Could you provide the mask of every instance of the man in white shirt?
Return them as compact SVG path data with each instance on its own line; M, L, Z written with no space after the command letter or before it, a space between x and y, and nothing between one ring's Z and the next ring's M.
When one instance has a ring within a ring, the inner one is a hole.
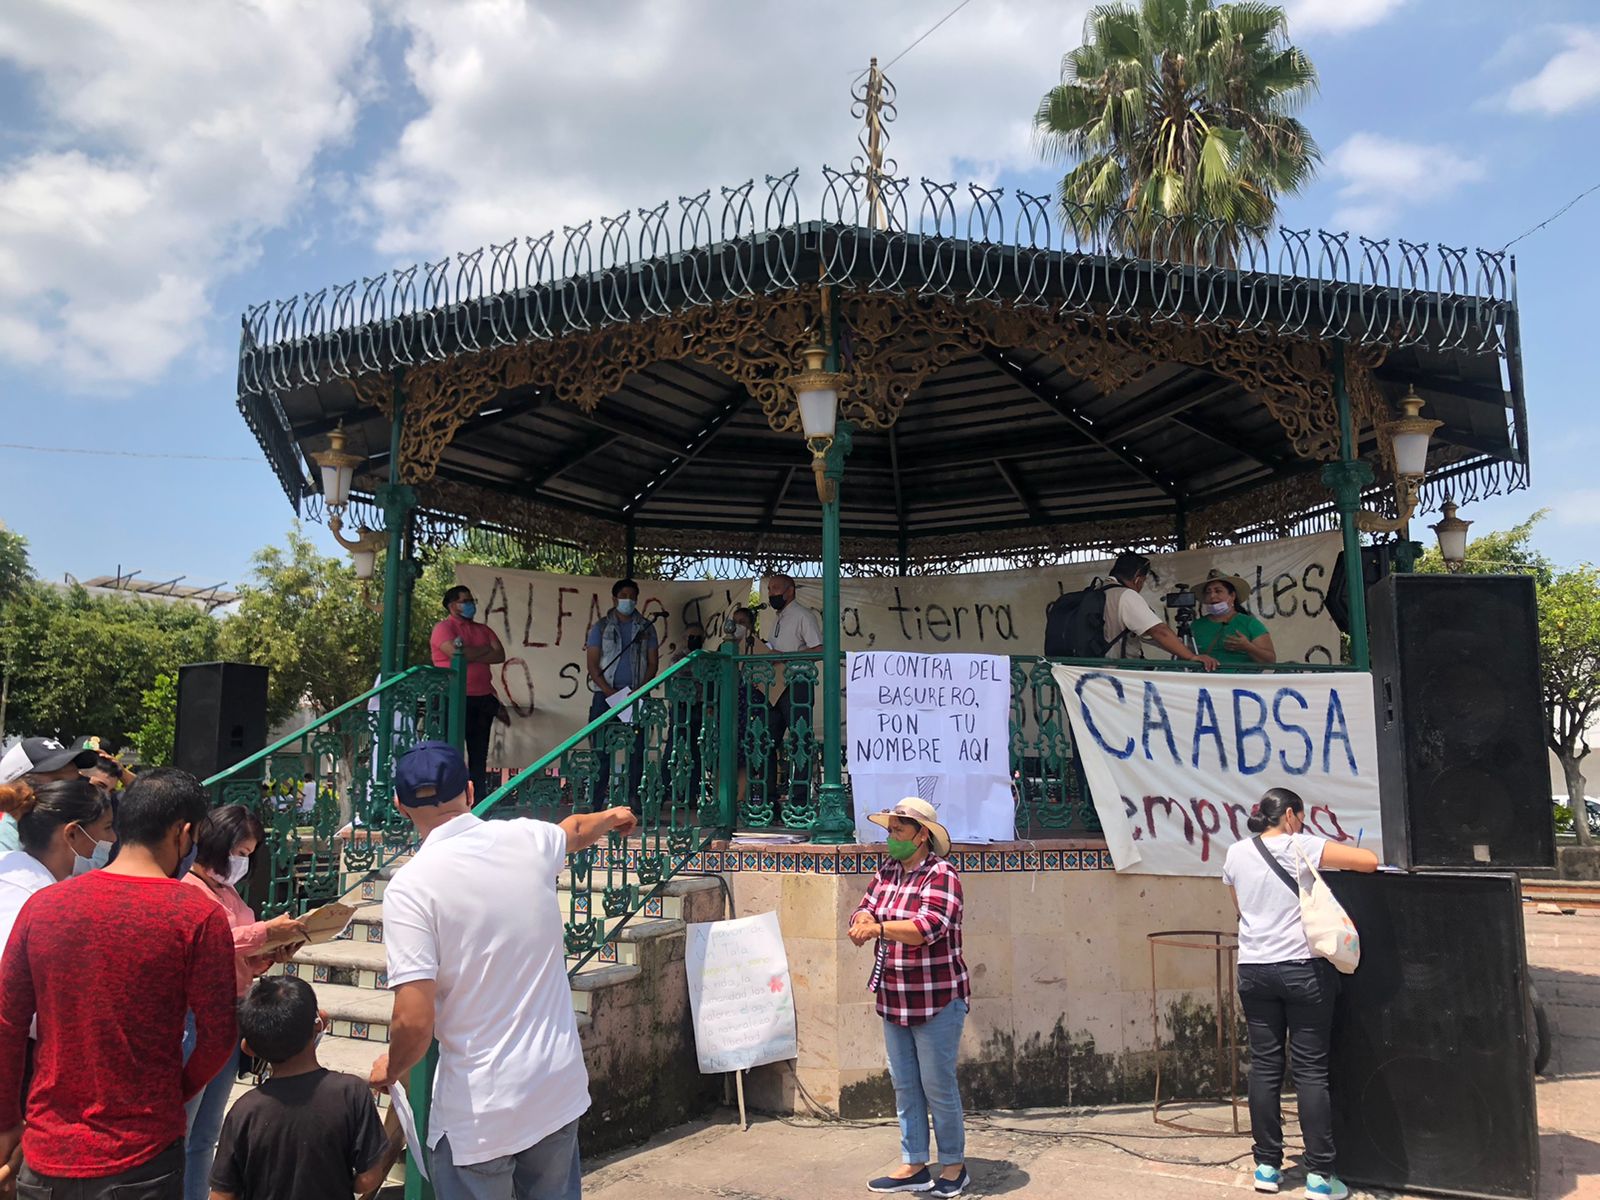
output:
M818 652L821 648L822 640L821 620L815 611L797 601L795 580L786 574L776 574L769 577L767 588L768 603L774 614L774 622L768 632L766 643L776 653Z
M1180 660L1197 662L1207 671L1215 671L1219 664L1215 658L1192 651L1155 612L1141 594L1150 574L1149 558L1132 552L1123 552L1114 560L1111 575L1117 582L1106 590L1104 613L1104 636L1109 645L1106 658L1144 658L1142 640L1148 640Z
M471 813L473 799L466 762L461 752L445 742L422 742L398 760L395 771L396 804L422 837L421 849L390 881L383 902L388 984L395 994L388 1052L374 1062L370 1083L381 1090L405 1078L437 1037L439 1050L428 1129L430 1175L438 1200L574 1200L582 1194L577 1121L590 1105L587 1076L567 979L557 881L569 853L586 848L611 832L628 833L637 819L627 807L571 816L558 825L536 820L484 821Z

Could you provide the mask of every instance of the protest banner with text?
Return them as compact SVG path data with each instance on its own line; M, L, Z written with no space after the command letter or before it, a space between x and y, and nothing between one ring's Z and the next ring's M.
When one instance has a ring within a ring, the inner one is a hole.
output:
M796 1014L785 948L777 915L771 911L744 918L687 925L685 963L699 1071L709 1074L743 1070L769 1063L794 1059L797 1054Z
M489 765L514 769L524 768L579 729L588 719L592 693L588 684L584 643L589 630L612 606L610 590L613 580L501 569L470 564L457 564L456 580L472 589L478 603L478 618L500 637L508 659L492 668L493 684L510 723L496 722L490 748ZM652 622L659 641L661 668L669 666L671 645L684 650L683 630L694 623L709 629L731 603L747 603L752 582L664 581L641 580L638 611Z
M912 654L897 652L851 652L846 659L846 743L858 841L884 842L887 831L867 819L869 814L889 810L901 797L916 796L932 803L953 840L968 842L1012 840L1015 829L1009 762L1010 666L1005 656L976 654Z
M1372 679L1368 673L1284 673L1241 675L1109 670L1065 665L1053 668L1072 727L1074 743L1117 870L1164 875L1219 875L1228 847L1249 836L1246 820L1264 790L1289 787L1305 800L1307 832L1383 854Z

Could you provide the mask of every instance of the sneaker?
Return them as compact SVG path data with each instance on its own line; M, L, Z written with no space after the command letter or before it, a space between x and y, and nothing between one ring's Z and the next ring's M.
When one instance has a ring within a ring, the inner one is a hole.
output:
M1314 1173L1307 1173L1306 1194L1307 1200L1345 1200L1349 1195L1349 1188L1334 1175L1330 1174L1326 1176Z
M904 1178L889 1176L879 1177L868 1182L868 1190L875 1193L919 1192L928 1192L934 1188L934 1180L928 1169L924 1167L912 1176Z
M969 1186L971 1181L967 1171L964 1166L956 1180L940 1178L936 1180L932 1189L932 1194L936 1196L956 1196L961 1195L965 1188Z
M1281 1177L1281 1169L1267 1164L1257 1164L1254 1175L1254 1187L1256 1191L1266 1193L1278 1193L1280 1189Z

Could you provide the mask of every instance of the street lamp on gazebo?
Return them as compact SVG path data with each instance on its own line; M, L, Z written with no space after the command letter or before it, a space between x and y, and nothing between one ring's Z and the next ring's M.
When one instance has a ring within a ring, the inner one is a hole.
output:
M355 468L366 462L363 457L345 450L345 436L342 422L330 434L328 448L309 455L320 471L324 499L329 511L328 528L333 537L350 553L357 578L366 581L373 579L377 552L385 543L385 534L358 526L356 536L352 539L342 533L342 517L349 503Z
M1448 569L1453 573L1459 571L1464 564L1466 556L1467 532L1473 521L1457 518L1457 504L1448 499L1441 505L1442 519L1431 527L1437 536L1442 557Z
M1402 415L1382 426L1382 433L1389 443L1395 468L1396 517L1389 518L1364 510L1357 514L1358 527L1365 532L1399 533L1406 528L1420 501L1421 488L1426 476L1429 445L1432 435L1444 422L1420 416L1424 401L1411 386L1400 402Z
M827 457L837 435L838 393L844 379L843 374L826 368L830 350L815 342L804 353L807 368L790 379L790 387L794 393L804 436L812 455L812 465L818 498L824 505L835 503L837 498L837 483L827 478Z

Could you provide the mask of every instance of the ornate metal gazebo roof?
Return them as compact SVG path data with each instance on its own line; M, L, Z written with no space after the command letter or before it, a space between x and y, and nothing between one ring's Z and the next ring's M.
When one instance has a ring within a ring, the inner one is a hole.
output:
M423 540L477 524L526 540L768 563L816 558L817 504L786 385L828 302L837 305L848 384L840 412L859 426L843 496L844 558L855 569L942 569L981 557L1034 561L1121 544L1160 545L1271 536L1335 521L1316 472L1340 447L1330 364L1342 342L1361 453L1379 466L1373 503L1390 495L1378 428L1410 386L1444 424L1434 438L1425 509L1527 485L1527 442L1512 261L1503 254L1295 232L1230 248L1217 228L1174 227L1155 236L1144 258L1121 253L1122 231L1088 240L1048 197L923 182L912 214L907 180L882 180L882 211L869 210L867 175L823 170L817 220L802 220L799 172L689 198L255 307L244 315L238 402L296 510L318 513L318 476L306 457L342 422L350 449L367 457L356 487L368 495L387 473L395 381L405 389L400 478L418 487Z

